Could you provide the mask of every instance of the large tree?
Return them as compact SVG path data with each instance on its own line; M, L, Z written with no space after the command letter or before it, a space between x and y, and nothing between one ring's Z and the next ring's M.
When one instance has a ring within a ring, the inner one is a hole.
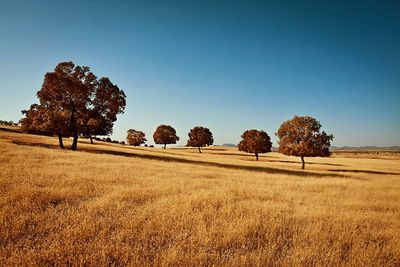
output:
M260 152L261 153L266 153L271 151L272 144L269 136L266 132L261 130L261 131L254 129L250 130L247 130L241 135L242 139L239 144L237 148L241 151L244 151L250 153L254 153L256 157L257 162L258 160Z
M329 136L325 131L320 132L321 126L320 122L314 118L309 116L294 116L293 119L283 122L276 134L278 136L279 152L287 155L300 157L302 162L302 169L305 169L305 164L304 157L326 157L331 155L330 150L329 152L330 143L333 139L333 135L329 134Z
M113 124L117 118L117 114L123 113L126 103L126 97L123 91L121 90L107 78L103 78L99 79L90 71L89 67L82 67L70 62L64 62L57 65L54 71L46 73L42 87L37 94L40 101L40 105L45 109L49 109L68 114L68 123L69 131L73 137L72 150L76 150L79 135L85 135L90 137L93 135L104 135L112 133Z
M172 126L168 125L161 125L157 127L156 130L153 135L154 142L157 144L163 144L165 149L167 144L177 144L175 143L181 139L176 135L176 131Z
M188 133L189 139L187 143L187 146L197 147L199 152L200 153L201 153L201 149L199 148L214 144L213 143L213 137L211 131L207 128L200 126L196 126Z
M133 129L129 129L127 132L127 136L126 138L127 142L129 145L138 146L145 143L147 140L145 137L145 133L141 131L138 131Z

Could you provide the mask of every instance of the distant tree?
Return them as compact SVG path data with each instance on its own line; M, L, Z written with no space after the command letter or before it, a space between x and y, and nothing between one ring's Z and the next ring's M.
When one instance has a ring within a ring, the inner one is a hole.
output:
M163 144L165 149L167 144L176 144L177 140L178 142L180 138L176 135L176 130L172 127L169 125L161 125L157 127L156 130L153 135L154 142L157 144Z
M243 133L241 137L242 137L242 139L239 144L237 148L241 151L244 151L250 153L254 153L256 157L257 162L258 160L260 152L261 153L266 153L271 151L272 143L271 143L269 135L265 132L261 130L261 131L255 130L257 129L251 129L253 130L248 130Z
M127 132L127 136L126 138L127 142L129 145L138 146L145 143L147 140L145 137L145 133L141 131L138 131L133 129L129 129Z
M188 133L189 139L187 143L187 146L197 147L199 152L200 153L201 153L201 149L199 148L214 144L213 143L213 137L211 131L207 128L199 126L196 126Z
M276 134L278 136L279 152L287 155L300 157L302 162L302 169L305 169L305 164L304 157L315 157L319 156L324 157L330 156L330 150L329 152L330 142L334 139L333 135L329 135L323 131L320 133L321 123L314 118L309 116L294 116L293 119L283 122Z
M26 116L20 120L21 126L22 131L29 133L47 135L57 135L59 140L59 144L60 148L64 148L63 141L62 137L70 137L68 118L68 114L65 112L50 108L46 108L42 106L37 104L32 104L29 110L23 110L22 113Z
M0 120L0 125L15 126L19 125L18 124L18 123L13 122L15 121L6 121Z
M64 62L57 65L54 71L46 73L42 87L37 94L40 101L40 106L45 109L55 110L56 114L60 112L67 114L69 131L73 137L72 150L76 150L79 135L85 135L90 137L93 135L103 135L110 134L112 130L113 124L116 120L117 114L123 113L126 103L126 97L123 91L119 89L116 85L112 84L108 78L103 78L99 79L90 71L89 67L75 65L71 62Z

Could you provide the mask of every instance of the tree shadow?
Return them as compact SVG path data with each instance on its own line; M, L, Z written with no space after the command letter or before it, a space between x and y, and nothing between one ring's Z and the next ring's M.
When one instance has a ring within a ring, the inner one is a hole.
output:
M242 153L244 154L234 153L221 153L217 152L215 153L211 153L207 151L206 153L205 151L206 154L215 155L235 156L238 157L238 156L243 157L248 157L255 158L255 155L253 154L246 154ZM261 159L261 154L260 157Z
M190 151L197 152L197 147L172 147L173 150L185 150L189 152ZM229 149L216 148L212 148L212 149L205 147L201 147L202 151L226 151Z
M168 162L184 163L204 166L225 168L230 169L251 171L258 172L262 172L270 174L279 174L296 176L309 177L316 177L320 178L325 177L334 177L349 178L361 180L365 180L363 178L353 177L342 174L336 173L320 173L311 171L299 170L291 170L272 167L264 166L253 166L239 165L215 162L199 161L191 159L187 159L167 156L158 155L140 154L133 152L128 152L112 150L107 150L92 148L84 147L80 147L78 151L99 154L104 154L128 157L130 157ZM58 145L47 144L35 142L36 143L22 141L18 140L13 140L13 144L49 148L53 149L57 148L58 150Z
M227 155L231 156L242 157L255 158L255 157L254 153L244 153L246 152L238 153L233 153L229 152L225 153L217 152L210 152L214 150L214 149L212 150L202 149L202 153L212 155L218 155L227 156ZM264 152L263 154L259 154L260 159L267 158L277 158L276 156L268 155L264 155ZM198 153L196 149L196 152L193 151L192 153Z
M215 167L219 167L231 169L244 170L269 173L272 174L280 174L300 176L333 177L349 177L341 174L333 173L319 173L301 170L290 170L270 167L262 166L250 166L230 164L224 163L212 162L200 161L196 160L173 157L168 156L152 155L139 154L132 152L126 152L120 151L108 150L90 149L82 148L79 150L91 153L105 154L109 154L128 157L132 157L169 162L184 163L197 165Z
M6 127L0 126L0 130L8 132L18 133L22 133L23 132L19 129L14 129Z
M331 163L327 163L311 162L306 162L306 165L318 165L335 166L344 166L346 165ZM286 163L290 163L301 164L301 161L293 161L277 160L266 160L269 162L273 162Z
M61 150L63 149L59 147L59 145L45 143L35 142L30 142L18 140L12 140L11 142L14 144L21 145L37 147L47 148L52 149L56 149Z
M340 172L358 173L374 174L387 175L400 175L400 173L392 172L377 171L369 170L361 170L343 169L330 169L327 171Z
M260 156L260 160L258 161L265 162L272 162L296 164L301 164L301 161L282 160L272 159L269 158L278 158L276 157L268 155L267 155L265 156ZM248 159L243 159L241 160L248 161L255 161L254 158L255 158L254 154L243 154L225 153L227 154L219 153L211 153L213 154L230 155L234 156L238 156L243 157L241 156L248 157L252 157ZM307 162L306 160L306 165L317 165L336 166L345 166L345 165L333 163L329 163L311 162Z

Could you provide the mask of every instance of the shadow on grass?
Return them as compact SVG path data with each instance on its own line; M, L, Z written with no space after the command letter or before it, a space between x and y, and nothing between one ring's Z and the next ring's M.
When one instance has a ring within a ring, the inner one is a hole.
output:
M111 150L105 150L93 148L81 147L77 151L92 153L114 155L119 156L140 158L145 159L162 161L167 162L171 162L191 164L204 166L225 168L229 169L244 170L258 172L262 172L272 174L279 174L299 176L306 177L310 176L317 177L339 177L346 178L363 179L361 178L356 178L348 176L343 174L333 173L319 173L310 171L298 170L292 170L276 168L264 166L252 166L238 165L214 162L199 161L195 160L173 157L157 155L150 155L140 154L132 152L128 152ZM40 143L34 142L36 143L21 141L13 140L13 144L21 145L58 149L57 145L48 144Z
M306 162L306 165L318 165L335 166L345 166L341 164L330 163L326 163L310 162ZM276 160L268 160L266 161L271 162L288 163L301 164L301 161L292 161Z
M185 150L189 152L189 151L192 152L196 152L198 153L197 147L172 147L173 150ZM205 147L201 147L202 151L228 151L228 149L219 148L215 148L209 149Z
M245 158L241 160L248 161L255 161L255 156L254 154L250 154L228 153L211 153L207 151L203 151L204 154L215 155L233 156L237 158L240 158L242 157ZM282 163L297 164L301 164L301 161L297 161L283 160L269 159L272 158L276 158L276 157L268 155L264 156L260 155L260 161L263 162L275 162ZM315 165L336 166L344 166L346 165L331 163L326 163L310 162L306 162L306 165Z
M282 163L297 164L301 164L301 161L280 160L272 159L268 159L273 157L269 156L266 156L264 157L260 157L260 161L263 162L275 162ZM336 166L344 166L346 165L332 163L328 163L310 162L306 161L306 165L317 165ZM250 159L243 159L241 160L248 161L255 161L255 156L252 154L247 154L249 155L243 154L233 154L231 155L242 156L248 156L252 158ZM227 153L226 155L228 155Z
M392 172L377 171L369 170L361 170L337 169L330 169L327 171L340 172L357 173L375 174L386 175L399 175L400 173Z
M8 132L18 133L22 133L23 132L19 129L14 129L2 126L0 126L0 130Z

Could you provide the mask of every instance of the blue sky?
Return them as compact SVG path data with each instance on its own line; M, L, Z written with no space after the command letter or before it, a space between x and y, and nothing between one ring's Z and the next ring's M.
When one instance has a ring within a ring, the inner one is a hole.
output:
M192 1L76 1L0 1L0 119L18 121L21 117L20 111L37 101L36 93L41 87L45 73L53 70L57 63L67 61L89 66L97 76L107 76L127 94L126 114L120 115L115 125L113 138L124 141L127 129L132 128L144 131L151 143L154 130L158 124L171 124L181 138L180 144L185 144L189 129L199 124L211 128L216 144L238 143L243 130L256 128L267 131L276 145L275 133L281 123L295 115L310 115L320 120L324 130L335 135L333 146L349 145L353 146L374 145L383 146L400 145L400 40L400 1Z

